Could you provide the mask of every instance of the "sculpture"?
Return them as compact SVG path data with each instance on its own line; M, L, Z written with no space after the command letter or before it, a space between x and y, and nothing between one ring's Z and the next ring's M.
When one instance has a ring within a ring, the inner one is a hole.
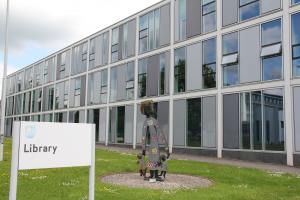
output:
M164 180L160 177L159 178L158 172L160 169L161 164L159 143L161 138L162 145L164 145L167 156L168 158L169 156L169 150L165 135L164 134L160 128L158 122L154 117L154 114L153 101L146 101L141 103L141 113L145 115L146 117L143 127L142 144L142 155L145 156L147 151L148 158L147 169L149 169L150 173L149 182L162 181Z

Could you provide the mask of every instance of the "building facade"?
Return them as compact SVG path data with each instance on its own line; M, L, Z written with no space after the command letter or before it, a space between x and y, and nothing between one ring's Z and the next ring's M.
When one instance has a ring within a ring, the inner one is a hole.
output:
M98 32L12 74L7 77L6 120L5 135L11 137L12 121L34 121L84 123L96 123L96 139L98 143L136 148L140 146L144 116L141 115L139 108L142 101L152 99L155 103L156 116L163 131L167 136L171 151L211 156L294 165L300 165L300 5L300 0L165 0Z

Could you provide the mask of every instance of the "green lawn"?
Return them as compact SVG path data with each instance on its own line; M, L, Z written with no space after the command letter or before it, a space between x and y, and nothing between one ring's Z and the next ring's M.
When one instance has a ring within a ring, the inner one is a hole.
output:
M151 199L155 200L168 199L172 200L201 199L205 200L210 199L224 199L229 200L242 199L251 199L255 200L260 199L266 200L285 199L300 200L300 177L286 174L264 172L259 170L242 168L189 161L185 161L175 160L169 161L170 172L203 176L212 180L214 180L215 186L206 189L162 190L131 189L124 187L118 187L100 183L99 176L116 172L132 172L137 171L136 159L134 155L123 154L107 151L97 150L96 155L96 174L95 199L107 200L114 199L120 200L124 199L133 200L144 200ZM57 200L81 200L88 199L88 168L70 168L66 169L39 170L23 171L19 171L18 194L18 200ZM8 200L10 166L11 146L11 141L6 139L5 150L5 161L0 164L0 200Z

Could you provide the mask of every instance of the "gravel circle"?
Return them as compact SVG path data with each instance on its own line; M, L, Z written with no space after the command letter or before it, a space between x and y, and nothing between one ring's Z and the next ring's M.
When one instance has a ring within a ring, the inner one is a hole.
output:
M205 188L209 187L213 185L213 182L207 179L195 176L176 174L167 174L166 178L164 182L161 182L149 183L149 181L145 181L138 173L122 173L118 174L114 174L101 177L101 182L121 186L125 186L133 188L137 188L160 189L182 189L201 188Z

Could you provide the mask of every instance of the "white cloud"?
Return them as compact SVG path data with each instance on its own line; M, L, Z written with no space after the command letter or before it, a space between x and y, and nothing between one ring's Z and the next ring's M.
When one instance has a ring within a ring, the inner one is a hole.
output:
M116 0L47 0L10 0L10 12L9 41L11 53L19 53L23 51L26 46L34 46L58 50L70 44L121 20L151 5L160 1L161 0L128 0L124 1ZM0 35L3 35L4 29L5 3L0 8ZM2 41L0 46L2 52L3 46Z

